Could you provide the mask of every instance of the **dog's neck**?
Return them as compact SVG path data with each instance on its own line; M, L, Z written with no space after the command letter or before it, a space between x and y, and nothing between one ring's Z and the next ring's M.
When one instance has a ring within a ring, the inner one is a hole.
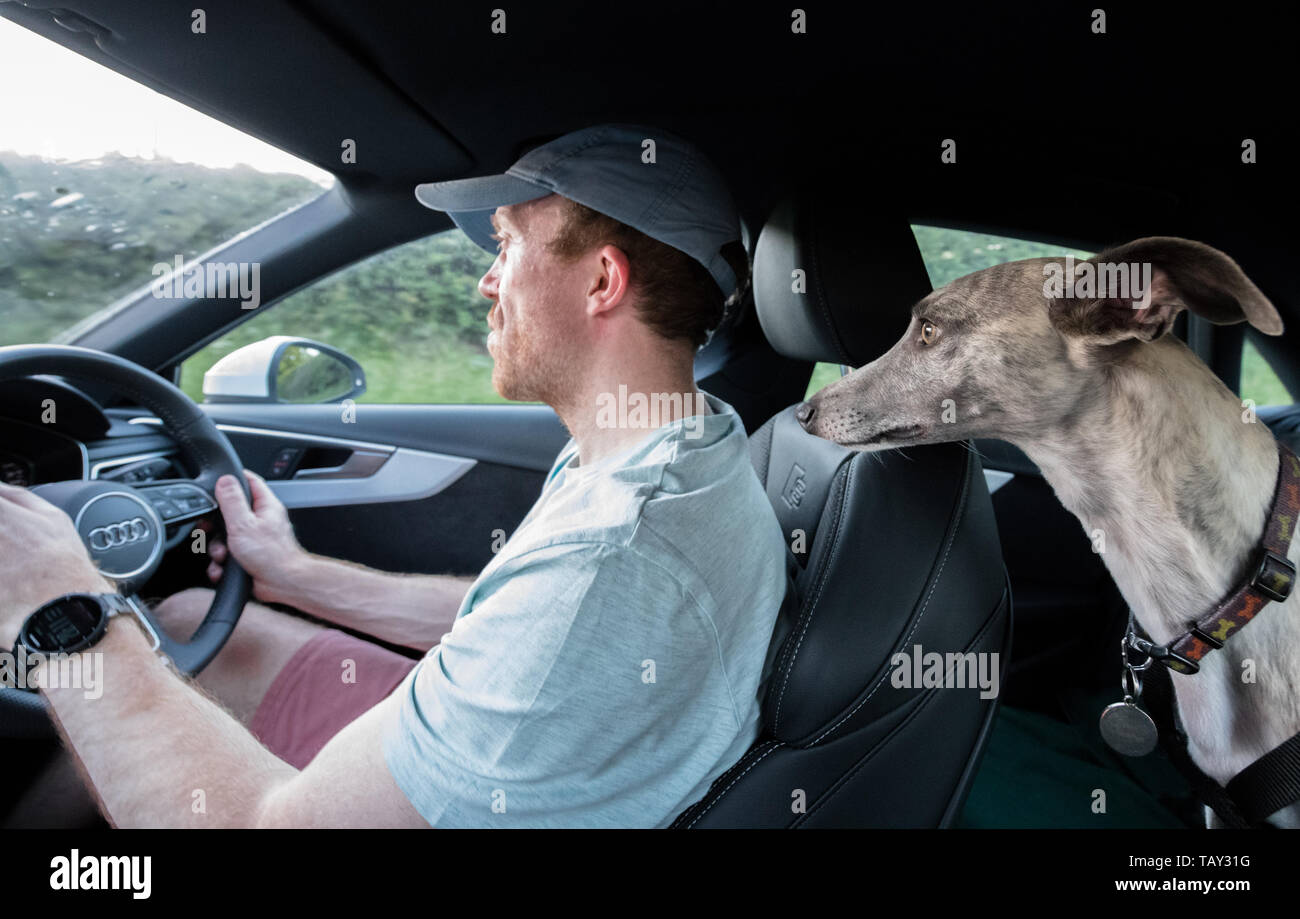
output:
M1045 433L1013 440L1039 467L1065 507L1077 516L1141 626L1157 644L1167 643L1185 632L1190 621L1202 618L1247 576L1271 508L1278 467L1277 445L1271 433L1180 340L1170 336L1134 349L1121 363L1097 371L1098 381L1065 424ZM1271 604L1220 649L1204 657L1198 675L1171 675L1194 762L1215 780L1223 784L1256 759L1300 730L1300 612L1296 600ZM1300 558L1300 540L1294 540L1288 556Z

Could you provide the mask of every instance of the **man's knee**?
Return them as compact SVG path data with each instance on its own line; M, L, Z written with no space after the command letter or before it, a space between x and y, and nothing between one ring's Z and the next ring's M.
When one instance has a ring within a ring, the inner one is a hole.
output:
M215 592L208 588L190 588L169 596L151 608L157 621L168 634L179 640L188 640L204 619L211 606Z
M212 662L194 680L214 696L242 723L249 725L268 688L285 665L307 641L324 630L323 626L251 601L245 605L236 628ZM214 590L194 587L168 597L153 607L155 617L164 630L177 641L188 641L208 612L214 596Z
M322 626L250 600L244 607L237 627L228 644L237 649L250 643L254 646L279 646L295 648L323 630ZM214 597L214 590L207 588L189 588L166 598L152 608L156 618L166 632L177 640L186 641L191 637L208 613Z

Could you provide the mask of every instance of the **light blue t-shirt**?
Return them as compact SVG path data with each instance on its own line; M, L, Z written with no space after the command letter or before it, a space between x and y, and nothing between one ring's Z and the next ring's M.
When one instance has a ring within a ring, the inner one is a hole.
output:
M743 423L728 404L706 393L713 415L692 416L658 428L630 451L579 467L573 440L562 450L533 509L468 591L452 628L397 688L384 729L383 751L392 776L420 814L437 827L665 827L744 754L760 733L760 686L770 672L774 631L786 587L785 548L779 524L752 467Z

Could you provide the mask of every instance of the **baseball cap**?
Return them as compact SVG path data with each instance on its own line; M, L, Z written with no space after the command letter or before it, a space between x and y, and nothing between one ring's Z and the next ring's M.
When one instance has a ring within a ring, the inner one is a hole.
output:
M490 217L497 207L521 203L554 193L567 197L689 255L706 268L727 297L737 288L737 278L721 252L724 245L741 239L740 223L734 202L720 174L696 147L679 137L651 126L606 124L573 131L529 151L503 174L421 184L414 189L418 202L432 209L446 212L474 243L493 253L496 249ZM645 162L646 141L653 141L654 161Z

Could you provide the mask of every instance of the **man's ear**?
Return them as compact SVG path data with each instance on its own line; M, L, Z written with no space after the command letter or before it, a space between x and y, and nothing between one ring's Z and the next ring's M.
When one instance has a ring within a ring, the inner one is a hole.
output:
M588 301L588 312L593 315L604 314L620 304L628 297L630 290L630 262L623 250L611 244L605 244L596 253L599 259L600 274L592 279L587 295Z
M1220 251L1202 243L1174 237L1146 237L1105 251L1082 263L1090 266L1099 296L1057 299L1051 303L1051 319L1062 333L1085 337L1097 345L1132 339L1150 342L1168 333L1179 312L1185 308L1217 325L1247 322L1266 335L1282 335L1283 323L1276 309L1233 260ZM1120 265L1128 266L1129 293L1137 296L1113 296L1099 279L1117 277L1111 270ZM1149 290L1141 289L1140 282L1149 276Z

